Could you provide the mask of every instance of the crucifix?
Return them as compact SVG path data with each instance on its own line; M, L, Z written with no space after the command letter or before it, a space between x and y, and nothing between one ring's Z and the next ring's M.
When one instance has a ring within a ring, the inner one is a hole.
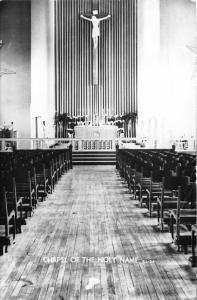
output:
M98 14L98 10L93 10L93 13L90 15L80 15L81 18L88 21L92 23L92 30L93 48L93 83L94 85L98 85L98 39L100 35L100 30L99 26L101 21L109 19L111 16L112 15L103 16L105 17L100 17Z

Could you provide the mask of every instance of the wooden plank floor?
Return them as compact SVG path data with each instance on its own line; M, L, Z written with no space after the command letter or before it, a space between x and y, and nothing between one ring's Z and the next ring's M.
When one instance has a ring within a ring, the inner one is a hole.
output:
M156 231L157 220L146 216L146 210L138 207L137 202L133 200L126 187L113 166L77 166L72 170L64 175L57 185L53 194L48 197L47 201L40 203L33 216L27 220L27 225L23 227L23 233L17 236L15 243L9 248L9 252L0 258L0 299L29 299L58 299L62 300L69 299L145 299L167 299L196 299L196 282L195 269L191 268L188 262L188 255L180 254L170 242L170 234Z

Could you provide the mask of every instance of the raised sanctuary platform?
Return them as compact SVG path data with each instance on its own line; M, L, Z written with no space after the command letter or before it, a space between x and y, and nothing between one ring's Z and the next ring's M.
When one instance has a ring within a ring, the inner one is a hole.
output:
M75 134L75 138L78 139L95 139L93 140L100 139L105 140L105 139L109 140L118 138L118 127L113 125L109 125L91 126L86 125L82 126L75 126L75 130L74 128Z

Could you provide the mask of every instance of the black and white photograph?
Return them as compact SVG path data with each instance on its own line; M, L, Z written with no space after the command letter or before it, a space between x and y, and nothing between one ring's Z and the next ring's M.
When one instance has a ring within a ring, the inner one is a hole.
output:
M197 0L0 0L0 300L197 300L197 216L196 193L197 61Z

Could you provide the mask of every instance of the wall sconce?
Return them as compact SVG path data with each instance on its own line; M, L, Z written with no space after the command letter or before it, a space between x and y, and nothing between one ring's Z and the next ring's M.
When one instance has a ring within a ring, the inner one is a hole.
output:
M2 69L0 65L0 77L4 76L2 75L16 74L16 72L14 71L3 68ZM2 48L3 44L3 40L0 40L0 48Z
M11 70L5 69L4 69L0 67L0 77L4 75L15 74L16 74L16 72Z

